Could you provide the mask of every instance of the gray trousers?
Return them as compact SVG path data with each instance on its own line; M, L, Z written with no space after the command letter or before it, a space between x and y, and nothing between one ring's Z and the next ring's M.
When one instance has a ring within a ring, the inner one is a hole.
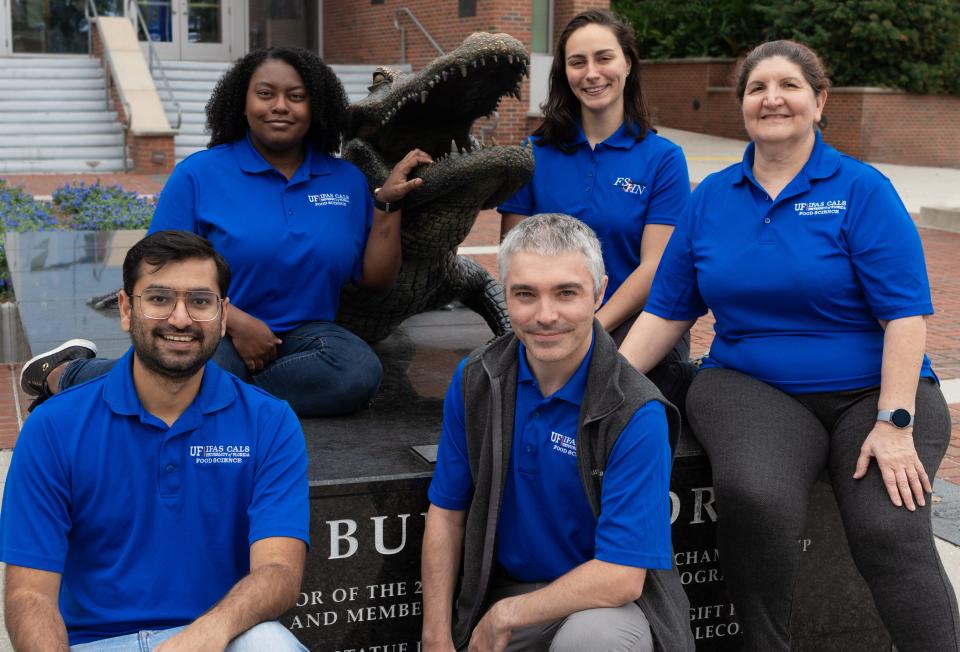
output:
M653 648L651 633L646 617L636 603L631 602L620 607L591 609L577 612L563 619L539 626L513 630L507 652L628 652L652 652ZM544 587L548 583L519 583L503 577L496 580L488 601L488 607L501 599L531 592Z
M828 470L854 562L867 583L881 617L899 652L960 650L960 630L956 599L935 547L931 523L931 502L914 512L892 505L874 459L866 476L859 481L852 478L861 445L875 423L879 388L841 392L790 395L746 375L723 369L705 369L694 378L687 399L687 413L694 432L711 460L718 518L717 533L721 564L742 626L746 650L766 652L788 650L793 587L798 573L800 551L797 542L803 531L811 489L822 469ZM913 437L921 462L932 481L949 442L952 418L937 385L922 378L918 386Z

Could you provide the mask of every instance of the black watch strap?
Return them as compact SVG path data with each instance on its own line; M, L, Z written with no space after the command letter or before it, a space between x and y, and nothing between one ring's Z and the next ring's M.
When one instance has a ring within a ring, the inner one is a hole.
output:
M383 202L378 199L377 195L381 188L374 189L373 198L375 208L384 212L387 213L398 211L400 207L397 202Z

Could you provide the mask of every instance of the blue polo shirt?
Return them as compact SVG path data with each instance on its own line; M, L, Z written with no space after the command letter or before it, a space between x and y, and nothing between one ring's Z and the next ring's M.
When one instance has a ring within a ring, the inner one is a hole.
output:
M283 333L311 321L332 321L337 311L342 286L361 277L364 253L373 213L372 197L365 177L353 164L310 149L302 164L290 180L270 165L255 149L248 138L198 152L178 164L161 193L149 232L174 228L194 232L207 238L230 265L233 275L230 297L233 304L267 323L274 333Z
M577 463L577 424L588 373L590 353L563 387L549 397L543 397L525 359L525 348L520 344L514 434L497 532L497 553L500 564L515 579L526 582L551 581L592 558L639 568L671 568L669 489L671 460L665 411L662 404L653 400L638 409L611 450L602 484L600 518L594 519L579 474ZM474 490L467 456L461 363L453 377L444 402L444 417L436 467L428 494L430 502L444 509L463 510L469 506Z
M774 201L752 177L754 145L748 145L742 162L706 178L693 193L688 219L675 231L661 260L645 310L667 319L692 320L711 309L715 317L715 338L703 366L735 369L791 393L838 391L879 386L884 334L878 321L933 313L921 241L916 228L889 180L874 168L840 153L824 142L818 132L809 161ZM925 355L920 376L936 379Z
M577 139L569 145L574 151L567 153L556 147L541 145L532 137L535 166L533 178L497 211L528 216L540 213L563 213L580 219L595 231L601 244L604 262L609 279L604 302L613 294L640 263L642 233L647 224L675 225L684 214L690 195L690 183L685 159L680 147L650 131L639 143L623 125L604 141L591 148L579 124Z
M0 522L0 559L6 563L63 574L59 604L72 645L152 629L187 625L222 598L249 570L249 546L266 537L292 537L308 542L309 514L305 442L299 422L287 404L221 370L214 364L206 364L198 396L171 427L145 411L132 384L132 352L128 352L108 374L60 393L30 415L20 434L7 479Z

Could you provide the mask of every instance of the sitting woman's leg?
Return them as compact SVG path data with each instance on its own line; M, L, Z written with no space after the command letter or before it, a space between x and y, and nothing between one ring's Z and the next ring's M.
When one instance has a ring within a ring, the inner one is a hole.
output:
M791 396L746 375L723 369L704 369L694 379L687 398L687 411L693 432L710 457L718 518L717 533L720 561L744 635L744 650L768 652L789 649L789 625L800 554L798 542L803 530L811 488L827 460L828 434L817 418Z
M278 347L278 357L261 372L251 377L245 370L241 377L289 403L300 417L317 417L351 413L367 406L376 394L382 377L382 367L378 357L364 341L339 325L329 322L311 322L279 336L283 341ZM228 362L235 357L233 367L239 359L226 337L218 349L215 360Z
M878 391L866 394L844 410L835 423L831 443L829 468L854 561L868 584L881 617L898 651L960 650L960 627L957 604L953 589L940 561L932 533L930 496L926 495L926 505L912 512L891 502L875 460L871 460L867 475L859 480L852 478L862 444L876 422ZM932 482L949 442L951 427L949 411L938 386L922 378L917 391L915 423L912 438L926 473Z

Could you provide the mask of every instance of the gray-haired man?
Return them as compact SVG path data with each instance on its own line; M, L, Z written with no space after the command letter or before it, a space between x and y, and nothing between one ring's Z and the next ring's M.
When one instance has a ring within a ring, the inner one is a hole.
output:
M693 650L686 598L672 565L668 496L672 446L679 431L679 414L648 381L620 357L613 342L594 319L606 282L599 244L593 232L577 220L563 215L540 215L523 220L502 242L499 261L513 332L472 353L456 370L445 400L443 426L423 548L424 650L478 649L630 650ZM461 590L454 610L454 590L462 567Z

